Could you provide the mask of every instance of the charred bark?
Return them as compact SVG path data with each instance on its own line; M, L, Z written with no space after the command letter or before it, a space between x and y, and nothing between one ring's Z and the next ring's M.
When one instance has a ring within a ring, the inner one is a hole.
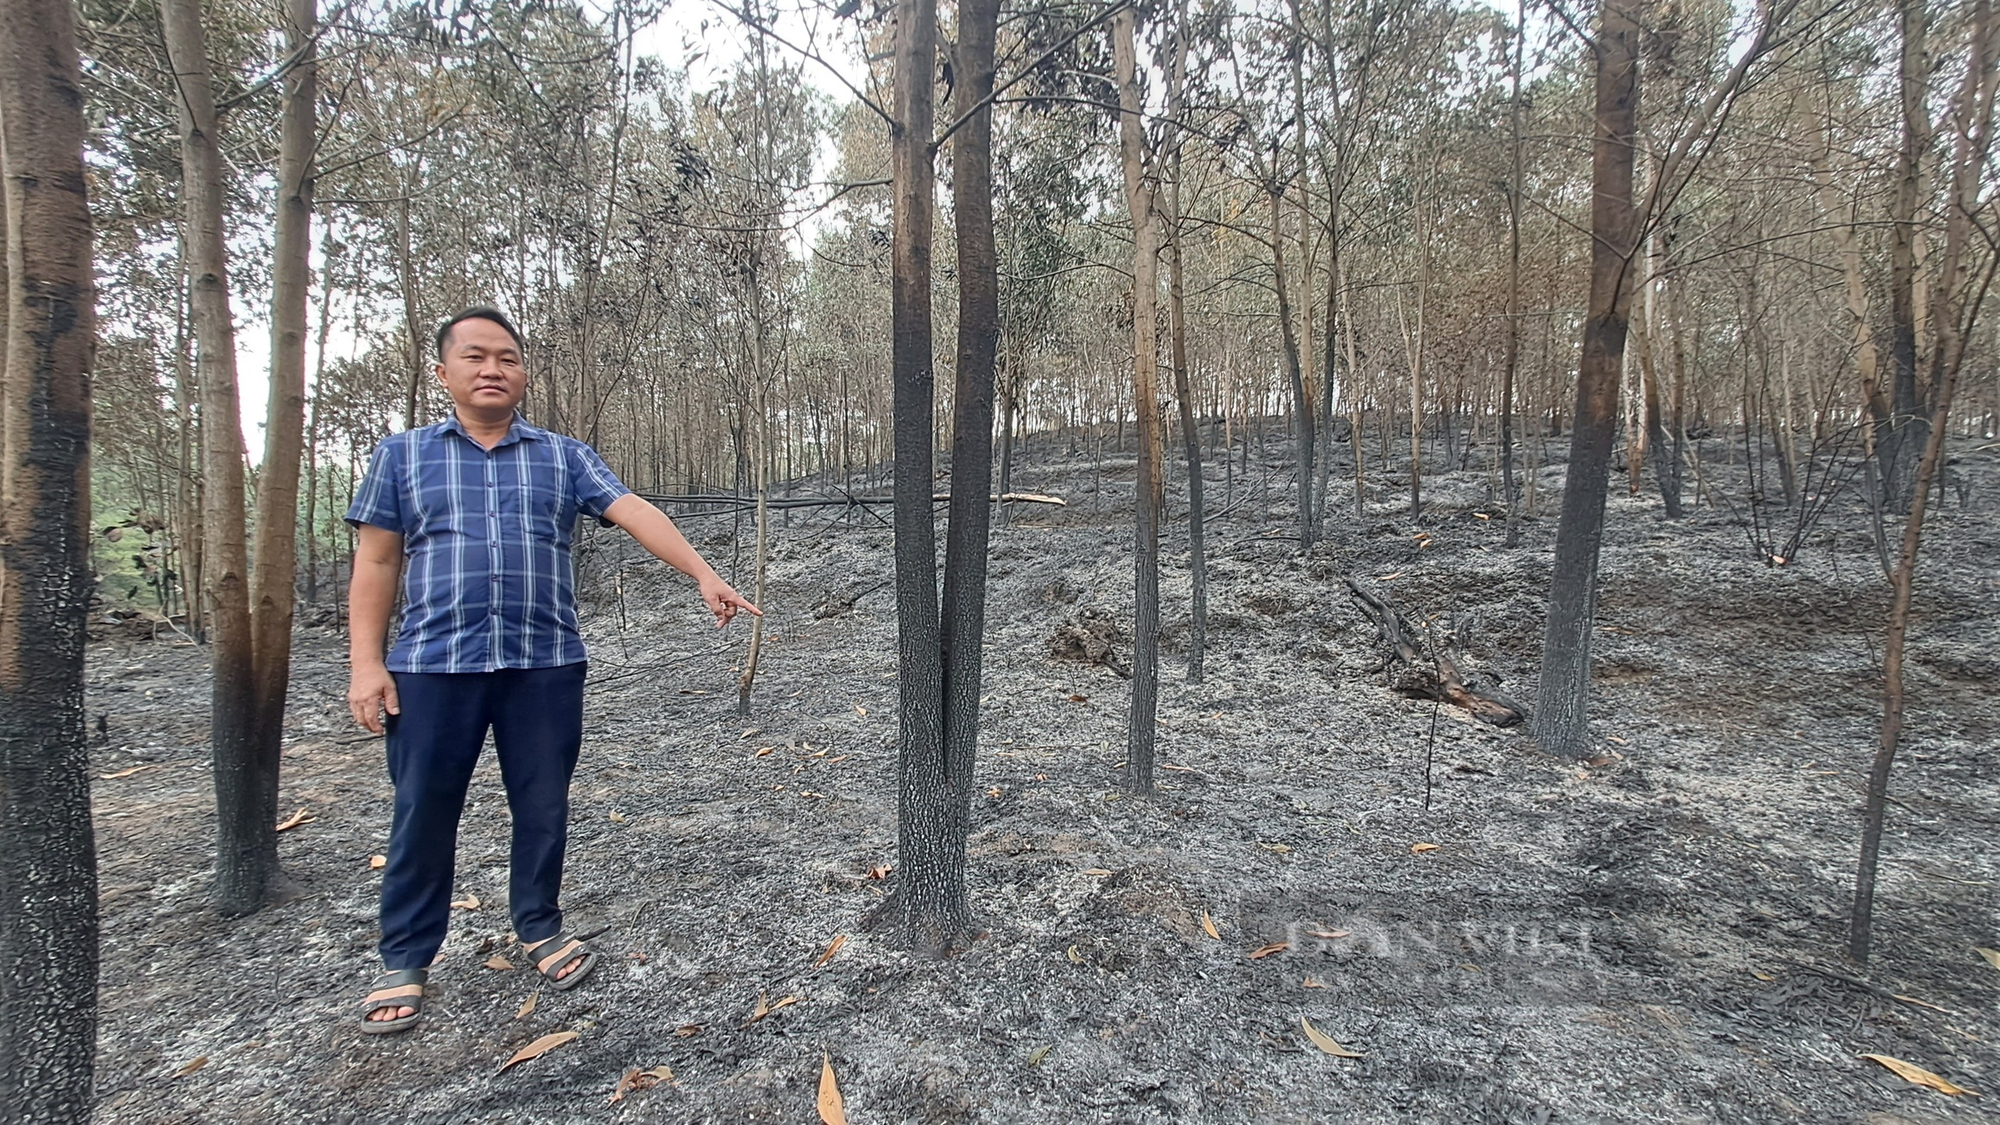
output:
M0 7L0 221L5 247L0 324L0 1119L9 1122L86 1122L92 1105L97 995L97 886L83 695L85 626L91 592L89 454L95 317L90 218L82 156L85 131L73 10L63 0L10 0Z

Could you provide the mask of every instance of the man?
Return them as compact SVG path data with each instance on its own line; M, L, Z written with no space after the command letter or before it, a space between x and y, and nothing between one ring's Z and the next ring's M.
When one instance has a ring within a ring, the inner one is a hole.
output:
M558 898L566 839L568 788L580 749L586 653L577 629L570 555L571 529L579 512L624 529L649 551L695 580L719 628L741 611L762 615L707 565L664 514L626 488L587 444L531 426L515 413L528 385L520 336L501 312L475 307L438 329L436 373L455 410L444 422L393 435L379 445L346 517L358 532L351 587L350 709L358 724L387 736L387 761L396 797L380 910L383 974L364 1002L363 1031L400 1032L420 1020L427 974L447 931L458 823L474 764L491 728L512 817L510 907L515 933L535 968L560 990L580 984L596 960L586 943L563 931ZM383 652L399 574L403 577L404 613L394 646Z

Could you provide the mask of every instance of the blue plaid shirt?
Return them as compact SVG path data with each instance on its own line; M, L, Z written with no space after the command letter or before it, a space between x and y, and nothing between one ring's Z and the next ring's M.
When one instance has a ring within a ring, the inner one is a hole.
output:
M602 520L607 507L629 492L588 444L529 425L517 416L506 436L489 451L469 436L456 418L392 435L380 443L345 519L399 533L403 537L405 609L386 667L393 672L458 673L561 666L587 659L577 626L570 550L572 529L579 511Z

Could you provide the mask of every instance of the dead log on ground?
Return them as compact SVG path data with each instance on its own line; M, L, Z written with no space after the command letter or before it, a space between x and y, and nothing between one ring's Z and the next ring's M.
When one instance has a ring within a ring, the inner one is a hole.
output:
M1448 702L1466 710L1481 721L1502 728L1518 725L1529 717L1529 708L1500 692L1491 677L1461 672L1461 663L1441 644L1427 645L1387 600L1348 576L1345 583L1378 628L1390 651L1386 663L1392 689L1409 696Z

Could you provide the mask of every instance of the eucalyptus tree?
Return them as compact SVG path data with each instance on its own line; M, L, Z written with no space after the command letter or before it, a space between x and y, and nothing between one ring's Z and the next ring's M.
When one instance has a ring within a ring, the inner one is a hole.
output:
M0 924L0 1122L86 1122L91 1114L97 1004L97 885L83 698L86 622L91 594L89 456L95 300L90 213L83 156L85 128L73 10L60 0L12 0L0 8L0 236L6 250L0 272L0 602Z

